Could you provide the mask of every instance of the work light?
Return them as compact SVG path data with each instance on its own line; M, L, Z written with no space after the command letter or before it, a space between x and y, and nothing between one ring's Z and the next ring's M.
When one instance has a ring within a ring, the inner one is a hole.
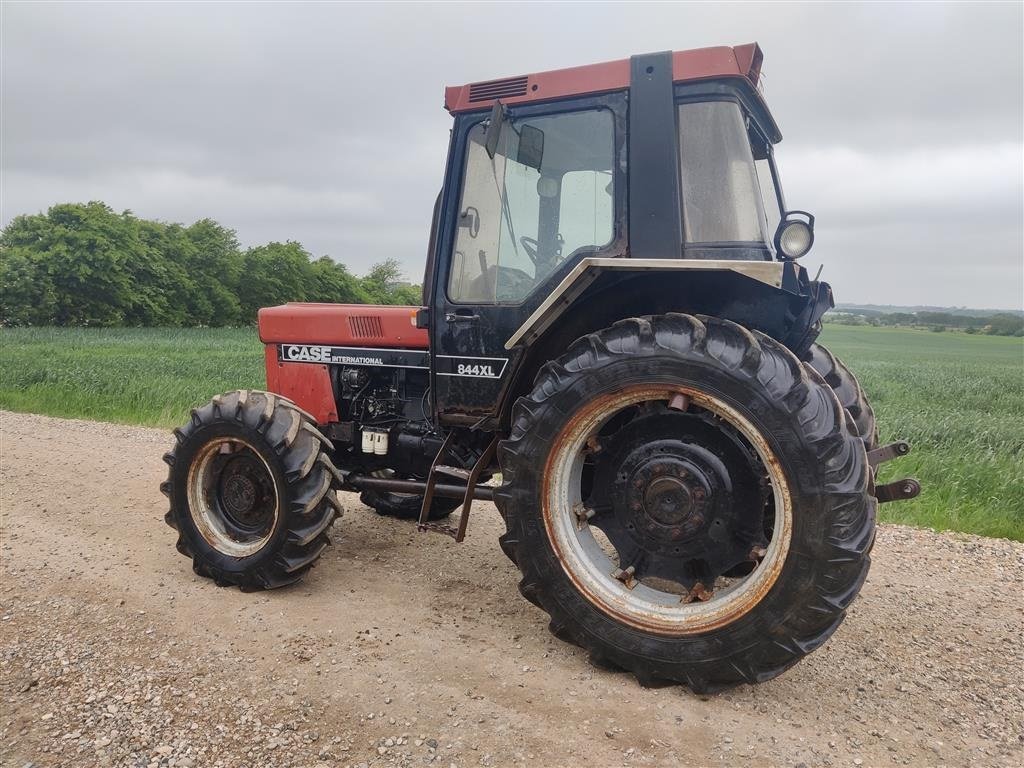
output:
M777 252L786 259L798 259L809 251L813 243L813 231L814 217L809 213L802 211L789 211L784 215L776 233L775 242Z

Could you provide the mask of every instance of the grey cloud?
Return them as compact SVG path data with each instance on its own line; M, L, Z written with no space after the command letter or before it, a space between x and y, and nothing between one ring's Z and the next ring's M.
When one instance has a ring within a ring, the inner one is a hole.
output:
M423 5L291 4L7 4L3 5L2 221L67 200L101 199L146 217L187 221L208 215L236 229L245 245L291 237L360 271L382 258L398 257L411 277L419 278L433 197L441 183L450 122L442 109L443 86L629 56L637 52L759 41L765 51L765 92L785 136L779 155L789 202L819 213L814 259L824 264L841 300L1022 306L1022 178L1022 6L1018 4L592 4ZM904 280L883 285L878 272L901 274Z

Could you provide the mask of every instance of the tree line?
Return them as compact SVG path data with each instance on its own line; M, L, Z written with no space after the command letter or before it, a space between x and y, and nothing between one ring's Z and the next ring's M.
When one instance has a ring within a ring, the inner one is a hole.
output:
M325 256L316 259L296 241L278 242L242 249L234 231L206 218L188 226L138 218L128 210L119 214L102 202L54 205L45 213L17 216L0 233L0 325L117 326L232 326L253 323L258 308L293 301L419 305L420 287L403 283L399 263L390 259L374 266L366 276L355 276L344 266Z
M1024 336L1024 316L1011 313L994 313L990 315L972 315L949 312L929 311L880 313L875 311L865 313L843 309L829 312L825 316L824 321L842 325L861 325L911 327L926 328L933 331L959 330L969 334L981 334L1005 336Z

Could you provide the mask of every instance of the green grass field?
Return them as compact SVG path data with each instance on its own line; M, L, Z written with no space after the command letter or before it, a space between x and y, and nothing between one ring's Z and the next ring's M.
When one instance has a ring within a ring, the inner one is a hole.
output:
M898 329L827 325L821 340L854 369L876 412L882 443L903 437L912 443L912 455L882 466L882 481L911 474L923 483L923 495L912 501L885 505L880 509L883 520L1024 540L1024 339Z
M925 487L917 500L882 506L882 519L915 525L1024 540L1024 339L896 329L828 326L821 339L856 371L877 413L883 442L902 437L915 446L912 455L883 467L882 480L904 475L916 475ZM183 422L190 407L206 401L214 393L239 388L264 386L262 349L253 329L40 329L0 329L0 409L168 427Z

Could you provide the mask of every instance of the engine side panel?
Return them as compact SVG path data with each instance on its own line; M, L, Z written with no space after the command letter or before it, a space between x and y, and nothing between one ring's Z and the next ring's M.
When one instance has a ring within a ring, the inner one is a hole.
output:
M318 424L322 425L339 421L338 412L328 365L307 363L294 363L281 361L277 344L266 344L265 349L265 357L267 389L290 399L313 416Z

